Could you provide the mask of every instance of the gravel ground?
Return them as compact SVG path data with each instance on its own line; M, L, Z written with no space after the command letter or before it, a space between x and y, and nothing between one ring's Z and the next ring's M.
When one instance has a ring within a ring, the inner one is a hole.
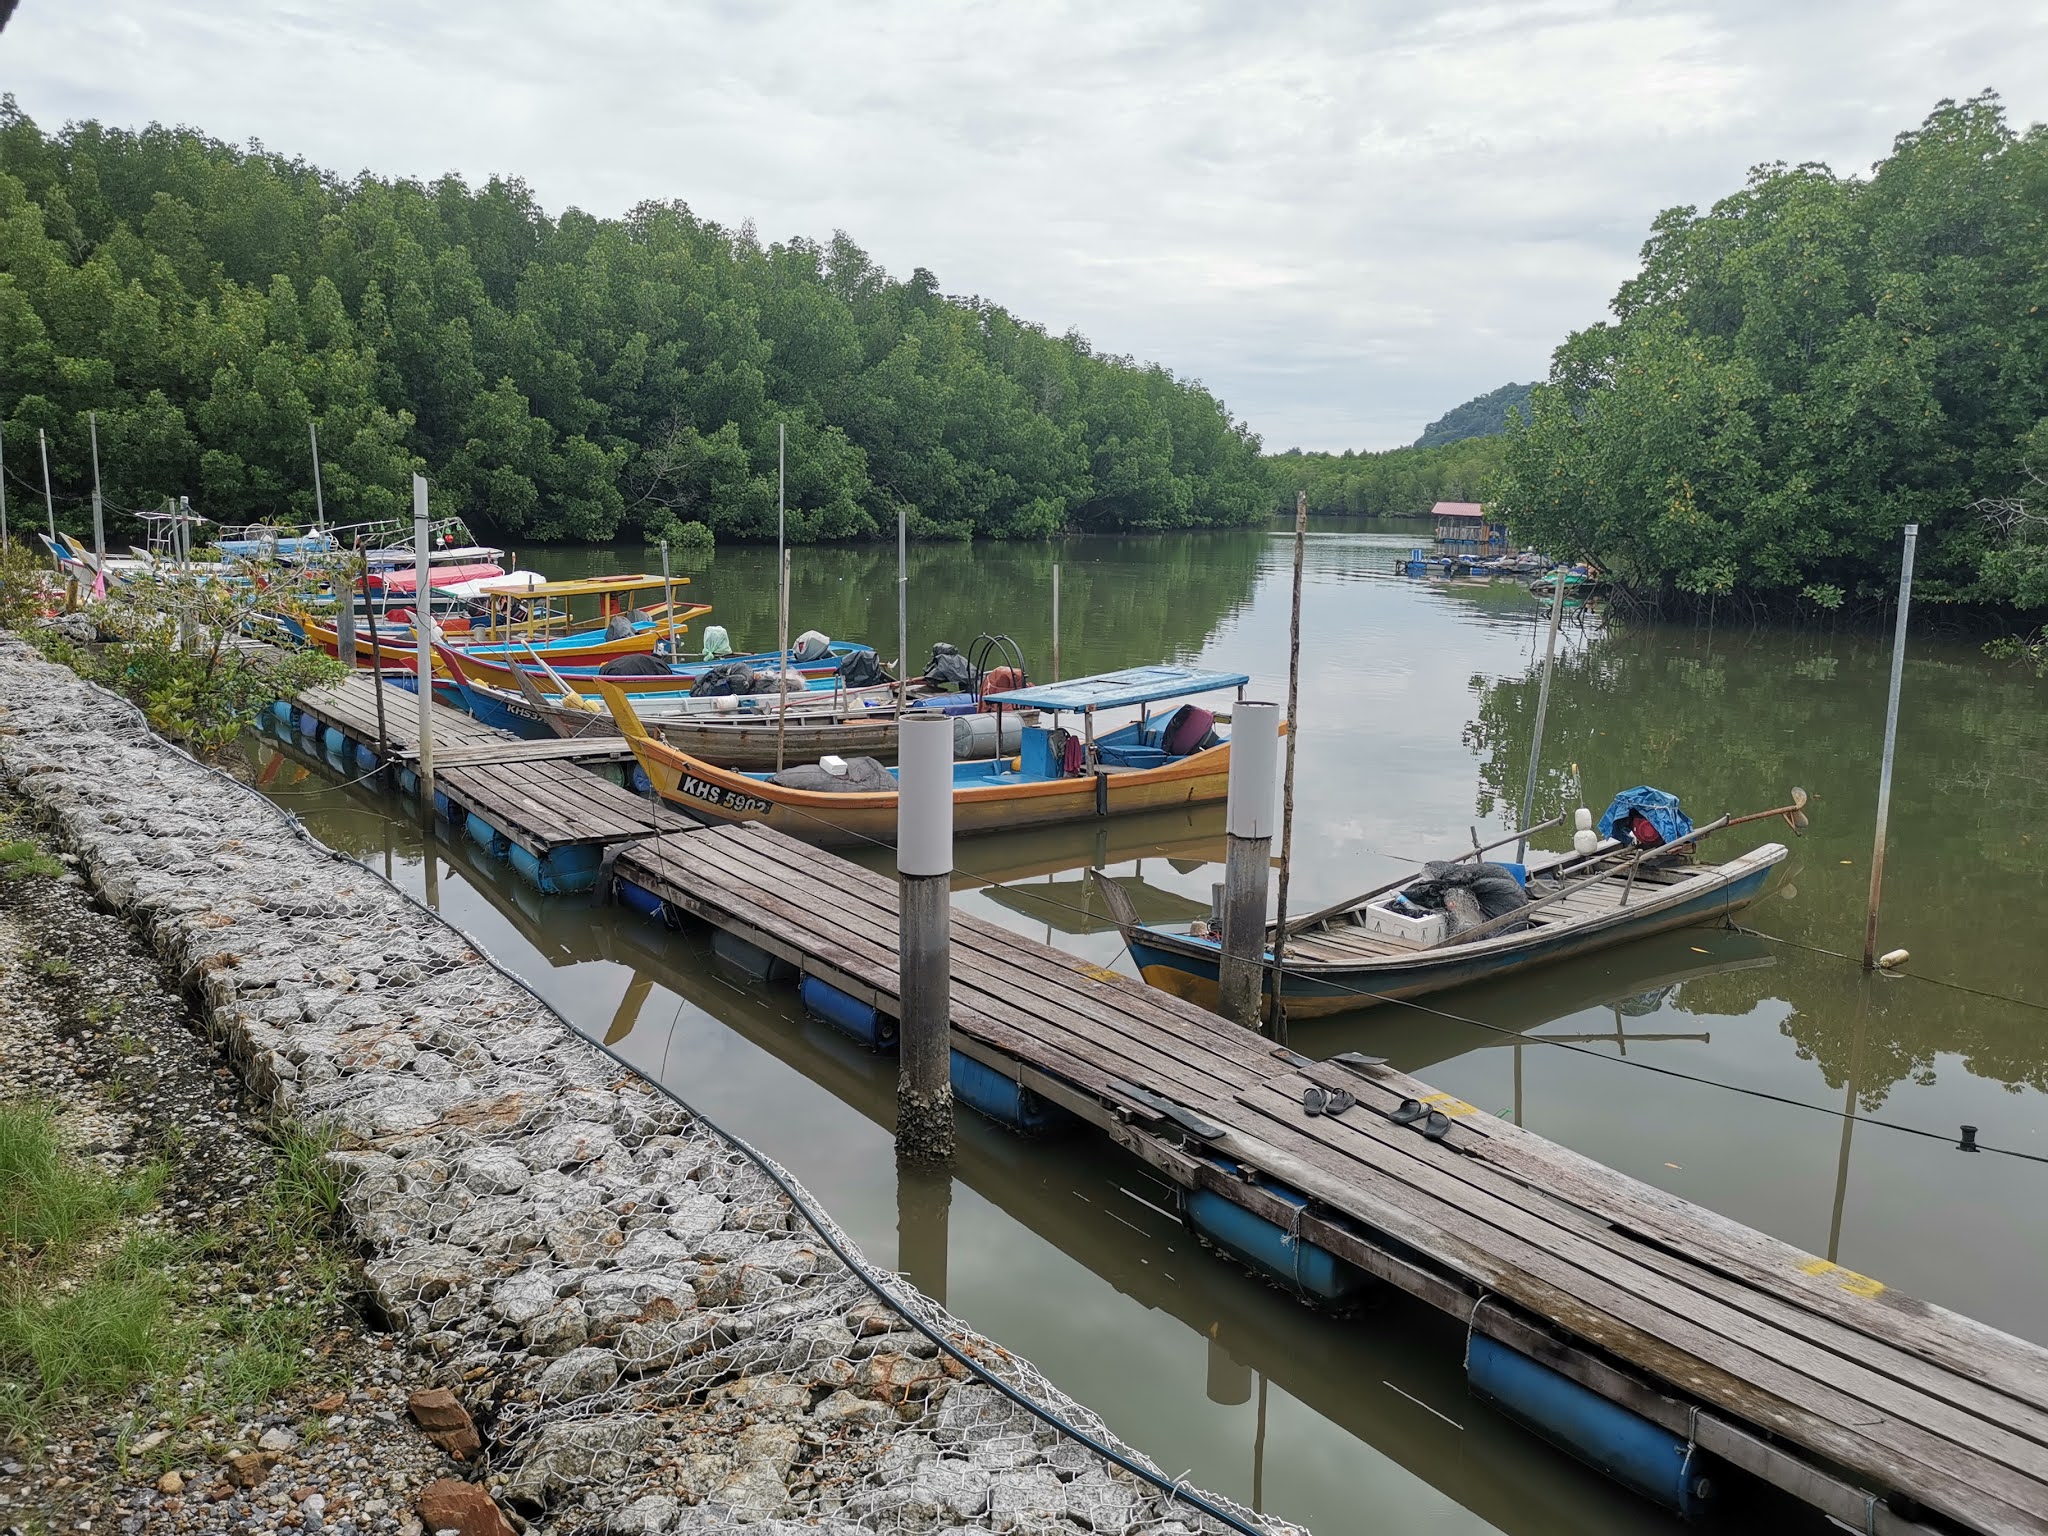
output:
M427 1484L465 1473L412 1424L404 1409L409 1387L418 1383L392 1339L366 1326L360 1262L332 1239L270 1255L257 1196L275 1183L278 1159L255 1106L190 1009L122 920L95 905L75 872L60 878L0 882L0 1098L53 1102L66 1145L118 1176L159 1161L169 1172L155 1205L125 1228L180 1241L174 1280L192 1315L230 1301L259 1315L286 1308L311 1312L309 1354L299 1383L230 1417L204 1411L197 1376L142 1391L133 1402L58 1415L39 1444L0 1447L0 1524L8 1531L247 1533L283 1529L336 1536L421 1530L416 1505ZM0 815L20 809L7 795ZM5 836L27 834L17 820Z

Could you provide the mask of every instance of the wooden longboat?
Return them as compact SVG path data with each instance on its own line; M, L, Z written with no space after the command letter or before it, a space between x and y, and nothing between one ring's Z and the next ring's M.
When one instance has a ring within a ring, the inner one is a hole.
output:
M1723 864L1695 864L1650 858L1634 864L1609 862L1605 872L1571 877L1577 861L1562 861L1551 868L1565 876L1570 893L1542 901L1559 887L1532 873L1527 926L1459 942L1456 935L1432 944L1367 928L1363 900L1288 935L1283 959L1285 1005L1290 1018L1315 1018L1511 975L1521 970L1582 955L1676 927L1714 922L1758 899L1772 869L1789 855L1784 844L1768 843ZM1142 923L1113 885L1105 883L1104 898L1112 908L1136 966L1147 983L1209 1009L1219 1007L1219 939ZM1273 979L1267 972L1265 1008L1270 1011ZM1269 924L1267 956L1270 960L1273 929Z
M672 662L669 674L621 675L605 679L631 696L687 694L708 670L724 664L741 663L772 671L779 654L766 652L704 660ZM518 692L522 676L548 691L554 691L546 673L519 649L502 652L462 649L461 654L469 679L506 692ZM813 683L834 677L847 657L873 648L854 642L834 641L825 656L814 661L785 663L786 669ZM541 653L560 677L579 689L598 675L598 664L560 660L558 652L542 649Z
M856 690L815 689L790 696L787 718L779 724L773 696L750 696L742 701L688 700L686 693L653 706L641 703L643 727L667 744L722 768L773 769L781 752L787 762L811 762L826 754L894 759L900 722L894 684ZM439 646L436 653L462 706L481 720L528 738L616 737L622 734L608 709L571 705L560 694L548 695L524 672L514 674L521 688L513 693L475 680L468 659ZM719 701L755 706L736 713L719 712L710 707Z
M1149 704L1247 684L1249 677L1168 665L1142 668L988 696L983 702L1010 708L1082 714L1088 744L1080 773L1066 773L1052 748L1053 729L1027 716L1017 756L954 764L954 832L962 835L1081 821L1220 800L1227 794L1229 741L1170 756L1160 743L1171 721L1151 717ZM895 843L898 798L894 790L839 792L804 789L777 782L774 776L719 767L659 740L637 715L630 700L604 679L596 683L658 795L694 817L712 824L763 822L792 837L823 846ZM1100 736L1095 730L1096 710L1123 707L1143 709L1140 720Z
M671 612L640 623L632 635L611 639L601 627L533 641L534 648L553 661L592 665L630 655L649 654L660 642L681 637L690 621L712 612L710 605L680 604ZM356 637L357 666L366 669L415 670L418 650L407 625L405 641L393 641L381 633L374 648L364 627L358 626ZM337 659L340 654L339 634L333 625L308 616L298 620L312 646ZM524 650L526 643L492 640L487 637L463 649L463 654L484 657Z

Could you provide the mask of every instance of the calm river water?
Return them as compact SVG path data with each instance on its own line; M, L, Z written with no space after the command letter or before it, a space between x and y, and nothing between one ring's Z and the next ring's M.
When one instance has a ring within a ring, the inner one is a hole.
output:
M1912 951L1904 976L1866 978L1851 959L1861 941L1889 647L1872 637L1663 628L1606 631L1568 621L1551 699L1538 818L1645 781L1679 793L1697 820L1781 804L1794 783L1812 793L1812 826L1746 924L1774 938L1695 929L1431 1002L1476 1025L1401 1006L1296 1027L1292 1044L1311 1055L1363 1049L1590 1156L1899 1288L2048 1342L2048 1164L1953 1149L1965 1121L1991 1146L2047 1155L2048 716L2041 682L1986 662L1970 644L1915 638L1906 671L1881 947ZM286 773L273 787L316 831L430 900L538 986L569 1019L792 1168L878 1262L898 1264L980 1330L1028 1356L1166 1469L1324 1532L1613 1532L1676 1529L1676 1523L1510 1426L1465 1391L1458 1326L1400 1298L1343 1321L1318 1316L1200 1249L1171 1214L1169 1192L1094 1139L1028 1146L965 1113L955 1177L899 1186L891 1154L894 1067L803 1016L792 987L750 983L711 961L708 944L574 901L548 902L465 845L422 852L417 829L390 801ZM1454 586L1397 578L1391 565L1422 533L1323 526L1308 540L1293 906L1299 913L1511 828L1527 761L1543 615L1520 585ZM1174 657L1253 674L1252 697L1284 698L1291 539L1252 532L912 550L911 655L991 629L1016 638L1037 676L1050 676L1052 565L1062 566L1061 669L1066 676ZM1143 879L1146 916L1175 919L1205 909L1222 858L1221 810L960 844L959 905L1107 965L1130 965L1078 872L1095 861ZM798 549L792 624L896 650L893 548ZM727 549L691 574L741 650L774 646L773 550ZM640 549L535 552L552 576L649 567L659 556ZM1788 833L1773 821L1714 840L1720 857Z

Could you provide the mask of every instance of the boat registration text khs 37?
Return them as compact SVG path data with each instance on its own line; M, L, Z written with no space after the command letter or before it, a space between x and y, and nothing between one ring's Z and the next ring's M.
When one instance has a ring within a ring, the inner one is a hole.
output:
M678 792L731 812L761 814L769 812L771 808L770 801L739 791L704 782L692 776L683 775L678 786Z

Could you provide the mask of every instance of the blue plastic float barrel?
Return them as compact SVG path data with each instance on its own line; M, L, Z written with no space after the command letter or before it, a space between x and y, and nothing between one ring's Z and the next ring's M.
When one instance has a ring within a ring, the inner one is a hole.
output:
M631 788L636 794L649 795L653 794L653 784L642 767L636 762L631 769Z
M666 917L666 906L662 899L639 884L623 878L615 878L613 895L619 904L641 916L660 920Z
M470 839L493 856L499 858L507 857L511 844L504 834L483 818L471 812L466 818L466 829ZM445 798L437 793L437 805L443 804Z
M280 722L289 725L293 717L293 705L289 699L279 699L274 701L271 707L271 712L274 718Z
M321 727L318 721L310 712L301 711L299 715L298 726L300 734L309 737L315 736Z
M322 743L328 752L338 755L345 754L349 745L343 732L334 727L330 726L325 728L322 734Z
M1005 1074L954 1049L951 1054L951 1082L956 1099L1010 1129L1030 1136L1066 1129L1079 1123L1076 1117L1063 1108L1050 1103Z
M401 768L400 773L400 787L403 793L408 796L416 796L420 786L420 782L416 772L409 768Z
M1213 1191L1198 1188L1185 1196L1184 1213L1188 1224L1225 1253L1312 1299L1330 1306L1352 1302L1373 1284L1373 1277L1348 1261ZM1306 1208L1305 1198L1283 1185L1261 1178L1260 1186L1292 1207Z
M1469 1385L1508 1415L1620 1483L1688 1517L1699 1515L1714 1492L1699 1453L1684 1439L1561 1374L1477 1332L1469 1341L1467 1365Z
M461 817L453 803L444 792L436 790L434 797L434 807L436 815L452 824L459 823Z
M815 976L805 975L799 983L799 995L808 1012L873 1049L893 1049L897 1038L897 1022L870 1003L858 999Z
M366 773L376 770L377 760L375 753L368 745L359 743L354 748L354 761L359 771Z
M538 857L515 844L510 844L507 855L514 869L543 892L549 894L563 894L588 891L595 888L602 861L602 849L590 845L554 849ZM659 909L661 903L653 901L654 908Z

